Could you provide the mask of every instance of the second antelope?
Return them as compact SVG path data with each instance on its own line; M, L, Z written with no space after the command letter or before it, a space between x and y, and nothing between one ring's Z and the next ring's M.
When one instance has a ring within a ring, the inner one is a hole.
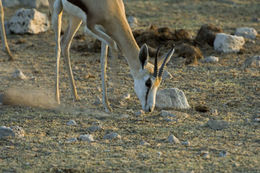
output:
M70 75L70 82L75 101L79 99L76 88L70 61L70 46L73 38L82 23L84 24L86 32L90 33L92 36L101 41L101 71L103 99L103 104L107 112L111 111L108 101L107 96L105 78L106 80L106 71L108 46L111 50L111 53L114 58L118 54L118 47L125 56L130 67L131 74L134 80L134 89L141 103L143 111L150 112L154 111L157 90L162 80L162 76L164 68L174 52L173 48L169 51L166 57L157 61L157 56L155 59L155 65L148 63L149 58L148 51L148 47L144 44L140 50L134 38L130 27L126 18L124 5L122 0L49 0L50 8L52 12L52 20L53 28L55 33L56 47L56 96L58 103L60 103L59 84L59 72L60 52L65 57L68 71ZM62 38L60 37L62 14L65 10L69 15L69 24Z

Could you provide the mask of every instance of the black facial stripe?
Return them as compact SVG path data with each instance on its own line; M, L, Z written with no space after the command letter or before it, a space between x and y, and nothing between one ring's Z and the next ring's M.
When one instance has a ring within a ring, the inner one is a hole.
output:
M149 86L146 92L145 105L147 105L147 101L149 92L150 91L150 87Z

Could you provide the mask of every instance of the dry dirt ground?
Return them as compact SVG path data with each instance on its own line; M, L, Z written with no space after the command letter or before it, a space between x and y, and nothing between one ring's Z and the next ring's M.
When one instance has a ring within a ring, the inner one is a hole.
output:
M173 75L173 79L168 79L162 83L160 89L175 87L184 91L192 108L188 110L178 110L188 115L169 122L164 120L159 110L140 116L133 114L141 108L133 89L133 81L129 73L129 69L124 59L116 60L120 67L117 72L108 68L109 82L108 92L114 113L105 114L102 105L97 103L97 97L101 97L101 89L99 53L71 51L73 69L81 101L74 103L70 91L69 82L64 63L61 68L61 97L62 105L55 109L48 109L0 105L0 126L21 126L24 130L26 135L22 138L13 138L0 141L0 172L193 172L260 172L260 123L254 121L255 116L259 116L260 98L260 79L259 68L251 67L244 71L241 66L247 58L260 53L260 37L254 41L247 41L243 52L239 54L221 54L216 52L210 47L203 51L204 56L211 55L220 56L220 61L216 64L202 64L185 66L182 59L174 57L168 65L168 71ZM244 26L253 27L260 33L260 2L256 0L215 0L211 1L201 0L151 0L147 1L135 0L125 0L127 14L137 16L140 27L147 27L151 24L170 27L174 29L187 29L195 35L202 24L210 23L222 27L225 33L233 33L235 28ZM13 88L27 96L36 95L37 99L33 102L45 102L50 103L54 89L55 68L54 47L54 32L50 31L37 35L8 35L10 47L17 56L17 60L13 62L6 61L8 58L4 52L0 51L0 94L9 88ZM91 143L78 141L73 143L66 142L69 138L78 137L82 134L89 134L87 128L94 123L102 123L103 130L91 133L96 141ZM209 119L223 120L229 123L228 128L221 130L214 130L205 125ZM190 141L190 146L168 143L166 140L170 134L174 134L181 142ZM79 46L91 42L91 38L81 36L74 40L72 47ZM27 80L15 80L12 75L16 68L21 69L28 78ZM108 132L115 132L121 135L121 139L109 141L102 138ZM194 110L197 105L207 106L211 110L217 110L218 114L209 112L204 113ZM17 8L6 9L6 17L10 18ZM77 126L67 126L66 123L72 119L77 122ZM130 93L131 98L125 102L122 98L126 93ZM141 141L149 142L150 146L140 145ZM223 151L227 153L223 158L218 154ZM206 151L210 154L206 158L202 151ZM39 9L47 13L48 9ZM82 35L82 28L77 34Z

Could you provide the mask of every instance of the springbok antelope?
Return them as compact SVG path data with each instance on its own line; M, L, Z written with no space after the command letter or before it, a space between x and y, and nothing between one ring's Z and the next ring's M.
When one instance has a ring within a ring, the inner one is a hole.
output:
M73 38L82 23L85 25L85 31L97 39L101 41L101 66L102 92L103 96L102 99L104 107L107 112L111 111L108 101L107 96L105 78L106 80L106 71L108 47L111 49L111 53L114 58L118 53L118 46L126 58L129 66L131 74L134 80L134 89L141 103L143 111L150 112L154 111L157 90L161 82L164 68L174 52L173 48L168 52L167 56L162 58L157 63L157 58L155 58L155 62L154 69L152 64L148 63L149 57L148 52L148 48L145 43L140 50L134 38L130 27L126 18L124 5L122 0L49 0L49 3L52 15L52 23L55 34L56 46L56 93L55 91L57 103L60 103L59 84L59 73L60 53L62 53L65 58L70 78L71 87L75 100L79 99L76 88L71 67L70 58L70 46ZM62 38L60 36L62 14L65 10L69 15L69 24Z
M5 29L4 22L4 11L2 3L2 0L0 0L0 6L1 18L0 22L1 20L1 30L0 28L1 32L1 37L3 48L8 54L9 56L9 60L14 60L14 58L9 48L7 41Z

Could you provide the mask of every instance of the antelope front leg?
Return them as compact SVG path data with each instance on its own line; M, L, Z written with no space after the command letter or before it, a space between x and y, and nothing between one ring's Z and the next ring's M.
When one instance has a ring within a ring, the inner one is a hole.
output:
M7 52L9 56L9 60L12 60L10 61L14 60L14 57L11 52L8 45L6 35L4 23L4 10L2 4L2 0L0 0L0 4L1 16L1 21L0 19L1 23L1 36L3 47L3 49Z
M112 108L109 105L108 99L107 96L106 79L106 72L107 62L108 46L106 43L102 42L101 43L101 71L102 87L102 99L103 105L105 109L106 112L112 112Z

